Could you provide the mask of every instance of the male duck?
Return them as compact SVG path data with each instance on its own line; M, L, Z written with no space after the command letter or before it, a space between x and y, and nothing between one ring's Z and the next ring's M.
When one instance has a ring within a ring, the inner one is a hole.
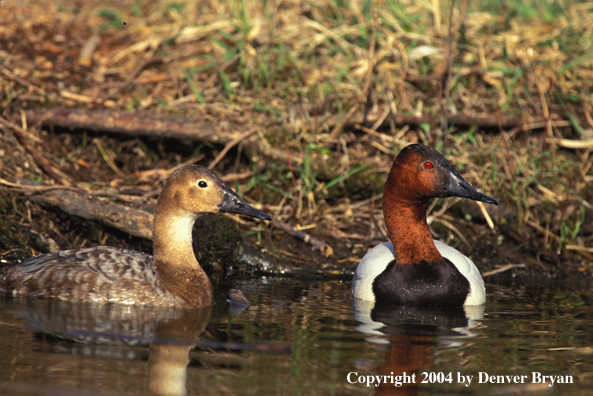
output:
M413 144L404 148L395 159L385 185L383 195L383 211L391 242L380 244L366 254L358 266L354 277L353 294L355 298L373 302L377 305L454 306L480 305L486 302L485 286L479 271L471 260L455 249L433 239L428 228L426 215L429 199L456 196L499 205L497 200L479 192L466 181L460 175L440 153L434 149L420 144Z
M169 177L158 199L153 224L154 257L144 253L104 246L63 251L31 258L11 268L0 276L0 290L14 294L81 302L117 303L172 307L204 307L214 304L213 286L196 259L192 247L192 228L199 214L210 212L229 212L242 214L270 221L272 217L252 207L242 199L211 171L196 165L186 165L173 172Z

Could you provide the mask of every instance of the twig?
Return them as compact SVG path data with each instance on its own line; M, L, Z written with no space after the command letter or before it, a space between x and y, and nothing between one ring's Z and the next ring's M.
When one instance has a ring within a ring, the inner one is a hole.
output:
M322 240L303 232L295 229L290 225L279 220L275 219L273 222L273 225L289 234L302 240L306 243L311 245L315 249L320 251L326 257L330 257L333 253L333 249L326 243Z
M475 201L477 204L489 227L490 229L494 229L494 224L489 214L485 208L482 202L478 201Z
M559 241L559 237L556 236L556 235L549 233L549 231L543 228L533 220L529 220L528 219L527 224L534 228L541 233L550 237L556 241L557 242Z
M376 121L371 128L371 130L376 131L383 123L389 114L391 110L392 109L388 106L387 105L384 111L381 115Z
M593 253L593 247L587 247L576 245L565 245L565 249L569 250L573 250L578 252L579 253L587 253L587 256L590 260L591 259L591 255L588 254L589 253Z
M385 240L387 237L380 226L379 225L374 216L374 209L376 198L376 192L373 192L372 201L371 199L370 216L372 221L371 223L379 232ZM371 229L370 235L371 233L371 238L375 234Z
M101 104L103 103L102 99L98 98L94 99L88 96L84 95L77 94L69 91L63 90L62 89L59 93L61 97L83 103L92 103Z
M128 89L128 88L138 76L142 71L150 66L162 63L164 63L164 59L159 57L154 57L147 60L142 63L137 67L126 81L116 90L116 94L124 91Z
M395 136L394 137L384 134L377 132L370 128L365 127L359 124L352 125L357 129L358 129L366 133L366 134L378 137L384 141L390 143L396 143L402 146L406 146L410 144L409 142L401 139ZM389 150L385 153L391 155L391 152ZM370 143L373 144L373 142Z
M314 262L310 260L307 260L299 259L300 256L282 249L275 249L274 252L278 258L282 258L286 260L300 264L304 264L309 265L313 264Z
M41 95L45 95L48 93L43 89L41 88L36 86L24 79L16 75L6 68L2 67L1 71L4 74L9 78L16 82L29 88L35 91L39 94Z
M467 240L464 236L453 224L446 220L442 218L438 218L435 216L432 221L434 222L438 222L442 224L454 232L461 240L467 247L467 248L471 250L472 246Z
M370 45L368 59L368 68L363 89L357 101L347 114L337 126L335 126L330 135L330 139L337 139L344 127L363 102L367 99L368 92L371 84L374 67L374 60L376 41L376 37L378 22L378 5L375 1L373 19L374 20Z
M354 128L358 129L366 133L366 134L378 137L385 141L390 143L394 143L395 139L391 136L378 132L377 133L375 129L365 127L365 126L358 124L353 124Z
M103 147L102 143L99 138L94 138L92 141L97 147L101 155L110 168L120 177L124 175L123 173L118 167L114 160L112 152L109 151Z
M560 209L560 216L558 216L558 220L556 225L554 228L554 234L557 234L563 221L565 218L568 207L568 203L570 198L570 193L572 189L573 184L571 182L566 193L566 195Z
M216 158L212 161L208 167L208 169L212 170L220 160L222 160L228 151L234 146L250 136L257 132L257 128L253 128L235 139L229 142L223 149Z
M66 175L61 175L56 171L42 154L33 147L29 141L28 137L30 133L21 128L17 125L1 117L0 118L0 123L13 130L16 134L18 139L26 150L34 159L41 169L43 169L46 173L60 184L67 186L71 184Z
M482 274L482 277L486 277L503 272L507 271L514 268L524 268L527 266L524 264L508 264L493 270L492 270Z
M572 149L589 149L593 148L593 139L583 140L558 139L550 139L549 142L558 144L562 147Z
M4 251L0 253L0 257L2 257L9 254L17 251L28 252L26 249L18 248L15 248Z
M6 180L0 177L0 184L17 189L24 191L46 191L58 189L67 189L75 191L85 191L74 187L64 186L48 186L35 184L27 185L18 183L14 183Z
M229 66L233 65L236 61L240 59L241 55L242 54L239 54L228 60L221 65L217 67L217 71L221 72L228 68ZM204 82L203 87L207 87L214 82L214 81L219 75L219 73L214 73Z
M358 101L355 104L349 111L343 119L339 124L335 126L330 135L331 139L336 139L339 135L343 129L344 127L353 115L358 109L359 105L360 105Z
M237 173L230 173L222 175L220 175L221 180L222 180L226 183L228 183L242 179L245 179L253 176L253 172L251 171L245 171L247 172Z
M80 52L79 60L78 61L81 66L86 67L90 67L92 64L92 58L93 54L98 46L100 42L100 36L95 32L85 43L82 48Z

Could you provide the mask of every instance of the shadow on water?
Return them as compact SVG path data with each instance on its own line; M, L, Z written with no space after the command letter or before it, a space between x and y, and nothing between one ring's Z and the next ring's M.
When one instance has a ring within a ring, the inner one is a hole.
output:
M593 386L593 292L535 287L488 286L488 302L482 310L399 307L379 310L351 298L350 285L343 282L261 277L256 279L235 279L215 284L217 305L204 310L182 310L68 303L35 299L1 297L0 305L0 394L31 395L130 395L157 394L324 395L509 394L554 394L589 395ZM247 309L232 311L226 301L229 288L240 288L252 303ZM554 386L532 380L532 372L557 376ZM499 377L526 376L525 382L491 382ZM573 384L558 383L571 376Z

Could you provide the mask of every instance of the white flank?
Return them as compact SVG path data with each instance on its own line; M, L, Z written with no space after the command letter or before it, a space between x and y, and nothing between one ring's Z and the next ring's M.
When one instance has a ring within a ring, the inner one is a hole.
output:
M388 264L396 258L394 252L392 242L385 242L370 250L363 258L358 266L354 278L353 289L353 296L358 299L375 302L375 297L372 289L372 285L375 278L384 271ZM439 241L435 240L434 242L441 255L449 260L453 263L463 276L467 278L470 283L470 292L465 301L464 306L480 305L486 303L486 294L483 280L479 271L473 262L464 255L455 249Z

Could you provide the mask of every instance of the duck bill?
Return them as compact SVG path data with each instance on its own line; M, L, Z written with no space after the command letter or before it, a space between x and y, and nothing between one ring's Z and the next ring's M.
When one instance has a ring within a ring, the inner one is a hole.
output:
M272 220L272 216L262 212L248 204L248 203L241 198L233 191L229 187L225 185L223 188L223 199L218 208L222 211L232 213L241 214L263 220Z
M497 200L478 191L472 186L455 171L451 176L448 184L446 188L447 196L456 196L460 197L493 204L498 205L498 200Z

